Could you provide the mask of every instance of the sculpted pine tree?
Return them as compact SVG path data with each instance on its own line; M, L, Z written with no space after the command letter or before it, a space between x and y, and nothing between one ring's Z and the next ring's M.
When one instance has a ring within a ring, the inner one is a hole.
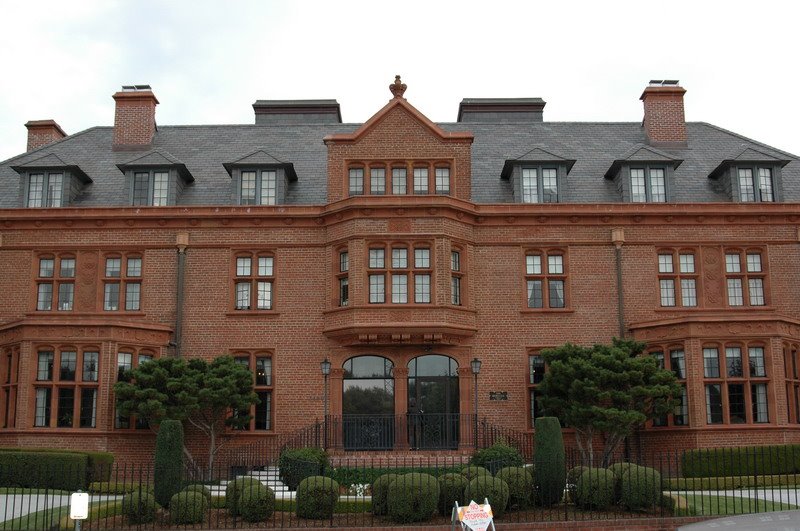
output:
M176 420L192 425L206 435L209 439L207 469L210 474L213 469L214 459L221 446L228 426L239 427L249 424L251 416L242 412L249 412L252 404L258 403L257 395L252 390L253 375L247 368L239 364L230 356L220 356L209 363L201 359L162 358L145 363L123 375L124 380L117 383L114 388L117 401L116 406L120 415L125 416L135 415L138 419L145 419L151 427L156 426L164 420ZM191 463L196 463L190 452L184 446L184 454Z
M593 467L595 435L605 435L601 456L601 466L606 467L619 444L647 421L671 412L677 404L673 397L680 396L681 389L672 372L659 368L654 357L643 355L644 343L614 338L611 345L595 345L589 348L568 344L544 350L541 355L549 367L538 389L541 394L542 407L546 414L558 417L564 425L574 429L578 448L585 463Z

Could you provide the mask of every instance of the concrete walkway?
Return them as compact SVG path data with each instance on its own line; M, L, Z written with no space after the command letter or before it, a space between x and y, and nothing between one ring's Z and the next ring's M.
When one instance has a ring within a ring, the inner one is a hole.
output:
M790 504L800 507L800 487L796 486L777 486L773 487L768 487L758 488L710 491L668 491L669 494L681 496L719 496L739 498L748 498Z
M0 523L40 511L52 509L60 507L63 515L67 515L69 511L70 495L18 494L4 494L0 496ZM90 494L90 503L121 499L121 496L98 495Z

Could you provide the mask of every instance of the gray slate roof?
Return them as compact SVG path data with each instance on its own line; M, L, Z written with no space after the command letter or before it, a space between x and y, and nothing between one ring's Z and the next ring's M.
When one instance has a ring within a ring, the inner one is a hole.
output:
M616 183L603 177L614 161L625 158L646 142L641 122L614 123L548 122L514 123L439 123L445 131L471 131L475 138L472 148L472 200L479 203L512 203L511 182L500 177L506 160L520 158L537 148L576 161L567 178L562 200L573 203L621 202ZM223 164L237 161L257 151L263 151L278 160L293 164L298 180L289 184L286 204L324 204L327 196L327 149L322 140L328 134L354 132L361 124L256 124L247 125L160 126L154 138L153 149L184 164L195 181L187 184L178 200L179 205L230 205L231 179ZM55 143L0 163L0 208L19 208L20 175L11 168L53 154L69 165L76 165L92 179L72 206L127 206L124 175L117 166L141 157L142 153L114 152L111 148L113 131L112 127L95 127L65 138ZM776 158L792 160L782 169L784 202L800 202L800 161L798 157L767 146L706 123L688 123L688 149L662 149L658 152L683 161L675 171L674 201L679 202L727 202L731 201L708 175L725 160L733 159L749 148Z

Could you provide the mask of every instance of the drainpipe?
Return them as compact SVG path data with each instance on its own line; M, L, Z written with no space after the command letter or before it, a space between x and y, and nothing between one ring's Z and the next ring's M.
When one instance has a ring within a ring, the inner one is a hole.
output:
M615 254L616 276L617 281L618 315L619 337L624 338L626 334L625 321L623 283L622 262L622 246L625 241L624 228L613 228L611 234L611 240L615 247Z
M184 278L186 258L186 251L189 241L189 237L188 233L178 233L176 239L176 243L178 251L177 258L177 274L176 297L176 317L174 337L174 345L175 347L174 356L180 358L181 356L182 332L184 292Z

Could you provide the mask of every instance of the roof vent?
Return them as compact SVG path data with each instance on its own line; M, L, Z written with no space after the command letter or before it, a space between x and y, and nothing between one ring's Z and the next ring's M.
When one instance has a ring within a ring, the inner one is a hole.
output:
M679 80L649 80L649 86L660 86L673 87L679 85Z
M123 85L121 91L126 92L148 91L152 91L152 90L150 85Z

